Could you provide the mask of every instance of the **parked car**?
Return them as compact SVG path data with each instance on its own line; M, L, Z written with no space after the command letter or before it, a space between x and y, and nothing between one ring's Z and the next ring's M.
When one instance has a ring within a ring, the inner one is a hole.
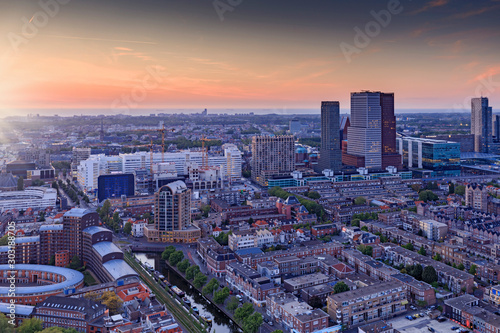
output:
M450 327L452 328L450 329L454 331L460 328L456 326L452 326L454 327Z
M435 331L432 327L428 327L428 330L431 332L435 332Z
M421 317L424 317L425 316L424 313L419 313L420 318Z

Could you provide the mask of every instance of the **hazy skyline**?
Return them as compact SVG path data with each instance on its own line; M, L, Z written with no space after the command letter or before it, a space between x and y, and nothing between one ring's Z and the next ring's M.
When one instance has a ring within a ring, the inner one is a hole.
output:
M470 105L470 98L482 95L489 97L494 113L500 104L500 34L499 25L500 1L452 1L448 0L418 1L367 1L346 2L319 0L307 1L219 1L183 0L109 1L48 0L36 1L0 1L2 11L0 53L0 111L2 116L16 114L16 109L36 108L94 108L115 110L126 109L132 114L134 109L159 108L214 109L237 108L319 109L321 100L340 100L342 110L349 109L350 91L377 90L395 93L396 109L439 109L465 112ZM377 21L374 14L392 7L396 10L384 21ZM361 43L355 43L356 27L370 36ZM346 57L340 45L356 47L356 52ZM366 24L380 28L373 33L365 30ZM27 31L31 23L37 30Z

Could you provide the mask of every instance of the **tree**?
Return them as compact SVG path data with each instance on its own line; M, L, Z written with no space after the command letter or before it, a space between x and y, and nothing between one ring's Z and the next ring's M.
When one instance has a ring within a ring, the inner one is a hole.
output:
M437 281L438 280L438 276L435 269L432 266L428 265L423 270L422 277L422 281L423 281L430 284Z
M132 229L132 225L131 222L126 222L124 226L123 231L126 234L131 234Z
M195 276L193 281L193 285L198 289L204 286L207 280L207 276L206 276L200 272L197 272Z
M441 261L441 257L439 253L436 253L435 256L432 257L432 259L437 261Z
M3 246L8 245L8 235L6 234L0 238L0 246Z
M223 304L227 298L230 294L229 292L229 288L226 287L221 290L214 293L214 302L217 304Z
M361 226L361 230L367 232L369 231L367 226L363 226L362 228Z
M352 219L351 222L351 226L355 226L359 227L360 223L360 219Z
M263 319L261 314L257 312L255 312L249 316L244 319L243 324L243 328L245 332L252 333L256 333L259 329L263 322Z
M204 294L213 294L216 289L217 289L219 284L217 280L214 278L213 278L204 286L202 292Z
M476 275L477 271L477 266L474 264L472 264L469 270L469 273L473 275Z
M174 246L170 245L171 246L167 246L164 251L163 251L161 256L163 260L168 260L171 254L175 252L176 251Z
M348 285L344 282L342 281L340 281L336 283L334 287L334 294L336 294L348 291L350 290Z
M177 264L177 268L180 272L185 273L187 269L190 265L190 263L188 259L185 259L178 263Z
M434 201L438 199L438 196L433 192L430 190L424 190L426 191L421 191L419 194L419 200L426 202L429 201Z
M82 265L80 259L77 255L74 255L72 258L72 259L69 266L71 267L68 267L75 270L82 267Z
M248 224L252 225L254 222L254 220L251 216L248 220Z
M362 196L360 196L354 199L354 204L357 205L362 205L366 204L366 198Z
M417 265L410 266L409 270L407 267L408 274L418 280L422 280L423 269L421 265L419 264L415 264Z
M110 213L111 208L111 204L109 200L105 200L102 206L99 210L99 216L102 221L105 222L107 221Z
M55 255L52 255L50 259L48 264L52 266L55 266Z
M192 280L195 278L196 274L200 272L200 269L198 265L194 265L187 268L186 271L185 276L187 280Z
M244 303L241 307L237 308L234 315L234 319L239 323L242 323L244 319L250 316L254 311L254 309L251 303Z
M20 176L17 180L17 190L20 191L24 190L24 180L22 176Z
M465 195L465 186L461 185L459 185L455 187L454 193L461 196Z
M9 323L9 319L2 313L0 313L0 332L10 333L14 333L14 326Z
M107 307L112 315L119 313L120 308L122 307L123 301L112 291L107 291L101 296L100 301L103 304Z
M365 255L372 256L373 254L373 247L369 246L366 246L362 244L357 247L357 248L359 251Z
M270 333L283 333L283 331L281 330L274 330L274 331Z
M231 297L227 304L226 309L230 311L230 312L234 312L238 307L239 305L239 301L237 297L233 296L234 297Z
M48 328L47 328L40 332L38 333L77 333L79 332L75 330L77 329L71 328L64 328L53 326Z
M27 319L23 320L22 324L16 329L17 333L34 333L39 332L43 330L43 321L36 318L30 318L32 319Z
M464 264L462 263L461 263L457 266L457 270L458 269L463 271L465 268Z
M184 253L181 251L176 251L170 255L169 258L169 262L172 266L176 266L177 264L178 263L184 259Z
M122 221L122 219L120 217L118 212L116 212L113 214L112 225L111 227L115 230L115 232L119 230L120 225Z
M422 245L418 252L418 254L426 256L424 255L426 255L426 251L424 247Z
M401 246L408 250L413 251L414 249L414 245L411 243L409 243L403 246Z
M454 183L450 183L449 186L449 194L451 194L455 193L455 185Z
M316 200L321 198L321 195L316 191L310 191L307 193L307 197L309 197L311 199Z

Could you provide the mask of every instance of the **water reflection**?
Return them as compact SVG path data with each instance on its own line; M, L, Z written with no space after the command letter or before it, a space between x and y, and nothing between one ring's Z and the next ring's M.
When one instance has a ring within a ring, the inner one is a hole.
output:
M209 315L212 319L212 329L209 331L215 333L240 333L241 331L226 315L215 306L208 302L205 298L174 271L169 268L163 261L160 254L139 253L135 253L136 257L143 263L148 263L152 265L154 269L160 272L168 279L171 284L177 286L186 293L186 296L191 302L192 307L196 306L198 308L200 315Z

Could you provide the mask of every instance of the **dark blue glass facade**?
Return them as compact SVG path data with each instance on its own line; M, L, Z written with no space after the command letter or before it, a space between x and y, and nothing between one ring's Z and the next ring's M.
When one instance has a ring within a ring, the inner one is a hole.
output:
M131 174L118 174L102 175L98 177L98 201L101 202L107 199L112 198L117 198L123 195L129 196L133 196L135 194L134 179L134 175L130 173Z

